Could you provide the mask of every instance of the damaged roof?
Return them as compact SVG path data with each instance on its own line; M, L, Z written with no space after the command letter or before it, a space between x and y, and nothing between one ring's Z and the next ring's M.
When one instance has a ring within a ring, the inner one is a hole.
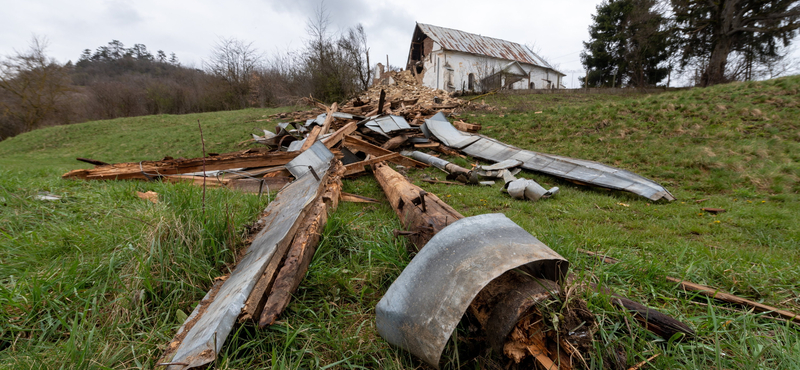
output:
M434 41L440 44L443 49L487 56L530 64L555 70L552 66L526 46L515 42L484 36L463 31L421 23L417 23L417 28Z

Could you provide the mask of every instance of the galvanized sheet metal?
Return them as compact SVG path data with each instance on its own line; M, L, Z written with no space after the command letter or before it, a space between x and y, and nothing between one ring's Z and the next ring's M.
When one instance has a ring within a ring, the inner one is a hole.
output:
M525 63L552 69L550 65L527 47L518 43L490 37L475 34L453 29L420 23L416 23L420 30L422 32L440 45L446 50L450 50L473 54L489 56L497 58Z
M412 129L409 123L401 116L390 115L386 115L370 119L365 124L366 127L374 131L382 134L386 136L392 132L401 130Z
M284 166L295 178L299 179L309 172L309 165L313 168L317 175L320 176L326 171L331 161L334 157L333 153L320 141L316 141L313 145Z
M320 181L313 176L297 176L298 179L279 192L275 199L266 209L265 227L256 237L243 258L215 295L212 302L206 306L199 305L184 324L180 333L186 333L169 361L172 365L168 366L167 370L180 370L202 366L212 362L222 347L256 282L275 252L277 244L287 237L290 230L306 206L317 197ZM299 159L304 163L312 163L307 159L301 159L302 155L313 156L317 151L308 150L290 162L287 167ZM321 177L330 168L330 159L327 164L320 164L316 166ZM192 320L194 324L188 330L184 330Z
M426 130L446 145L456 149L460 149L477 141L480 137L463 133L455 128L444 116L441 111L429 119L426 119L424 132Z
M518 267L534 277L558 281L566 274L569 262L502 214L485 214L458 220L437 233L414 258L390 287L376 307L376 321L379 334L389 342L407 350L432 366L437 367L442 352L453 331L473 299L488 283L505 272Z
M627 191L643 196L653 201L664 199L671 201L676 199L671 193L654 181L628 171L591 161L541 153L520 149L485 136L465 134L457 130L450 123L435 120L436 129L431 129L431 133L446 145L459 149L470 156L496 162L500 162L510 159L516 159L523 162L522 168L591 185L612 189ZM464 147L462 143L468 143L471 139L475 142ZM452 142L459 145L448 145Z

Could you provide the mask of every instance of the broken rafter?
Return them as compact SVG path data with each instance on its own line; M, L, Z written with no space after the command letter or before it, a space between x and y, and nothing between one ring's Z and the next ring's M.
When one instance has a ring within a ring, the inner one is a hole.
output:
M677 283L686 291L696 292L702 295L729 303L745 306L752 308L758 312L762 312L788 320L796 324L800 324L800 315L768 305L763 304L727 293L714 288L694 283L673 277L667 276L666 280ZM620 261L609 257L605 257L593 252L582 250L579 251L602 259L602 261L608 264L614 264Z
M97 166L92 169L76 169L61 176L66 179L103 180L115 179L120 180L129 179L150 180L167 175L175 175L205 171L224 170L237 168L279 166L284 165L296 157L300 153L294 152L255 152L245 151L217 155L204 158L180 159L173 159L158 161L146 161L105 165Z
M362 161L349 164L345 166L346 168L345 176L349 176L360 173L365 172L366 170L365 166L379 163L387 161L396 161L403 156L398 153L391 153L381 156L372 158Z
M349 149L362 152L377 157L384 156L395 152L390 151L351 136L346 136L344 139L343 145ZM390 162L409 167L426 168L426 164L401 155L401 156L390 161Z
M259 327L263 328L274 323L290 302L292 293L296 290L305 275L314 254L327 221L328 214L337 208L342 186L340 181L343 170L340 165L326 185L326 189L321 199L317 201L308 216L303 222L298 233L294 239L283 264L272 285L270 292L260 316Z

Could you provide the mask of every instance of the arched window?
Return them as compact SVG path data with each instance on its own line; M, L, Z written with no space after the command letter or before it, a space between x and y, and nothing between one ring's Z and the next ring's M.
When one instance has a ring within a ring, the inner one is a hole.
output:
M474 78L475 78L473 73L470 73L468 76L468 90L470 91L474 91L475 89L475 83Z
M530 82L529 87L529 89L535 89L535 85L534 82Z

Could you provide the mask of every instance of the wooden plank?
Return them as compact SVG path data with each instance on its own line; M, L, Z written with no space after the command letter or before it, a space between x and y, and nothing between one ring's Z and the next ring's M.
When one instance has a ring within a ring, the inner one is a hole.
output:
M693 291L705 296L730 303L746 306L751 308L758 312L765 312L772 316L780 317L800 325L800 315L794 313L789 311L783 310L767 305L756 302L727 293L714 288L686 281L672 277L667 277L666 280L680 284L681 288L687 291Z
M777 316L786 319L795 323L800 323L800 315L774 307L756 302L727 293L721 291L717 289L668 276L666 280L679 284L684 290L696 292L706 296L727 302L741 305L753 308L756 312L768 312L772 316ZM618 260L609 257L601 256L596 253L579 249L579 251L599 258L602 257L603 262L610 264L618 263Z
M349 135L354 132L358 129L358 122L354 121L349 123L342 127L331 135L322 140L323 144L330 149L331 148L343 140L345 136Z
M459 121L455 121L453 122L453 126L457 128L459 130L471 133L476 133L482 129L481 125L477 124L470 124L460 120Z
M338 103L334 102L331 106L331 107L326 109L327 111L327 115L325 120L322 126L322 135L327 134L330 129L332 123L334 119L333 113L337 112L338 108Z
M349 176L366 171L365 166L374 164L386 161L392 161L397 159L402 156L398 153L391 153L385 155L350 164L346 165L346 170L344 176Z
M322 127L318 126L314 126L309 134L306 138L301 147L299 151L301 152L306 150L312 146L322 131Z
M375 199L355 194L340 192L340 199L341 201L357 203L381 203L376 199Z
M343 145L349 149L359 151L378 157L393 153L393 152L359 139L347 135L344 140ZM401 155L402 156L389 161L391 162L409 167L424 168L429 166L426 164Z
M429 143L422 143L414 144L414 147L417 148L436 148L440 146L440 144L439 143L431 142Z
M66 179L103 180L122 180L127 179L150 180L166 175L175 175L195 172L232 169L237 168L280 166L284 165L296 157L300 152L255 152L245 151L243 152L228 153L204 158L180 159L174 159L158 161L146 161L98 166L92 169L83 169L73 170L61 176Z
M292 294L297 288L305 276L320 239L322 233L327 222L328 214L336 209L342 186L340 179L343 171L337 171L326 186L326 190L322 198L317 202L296 236L272 287L259 319L259 327L263 328L274 323L290 302Z

